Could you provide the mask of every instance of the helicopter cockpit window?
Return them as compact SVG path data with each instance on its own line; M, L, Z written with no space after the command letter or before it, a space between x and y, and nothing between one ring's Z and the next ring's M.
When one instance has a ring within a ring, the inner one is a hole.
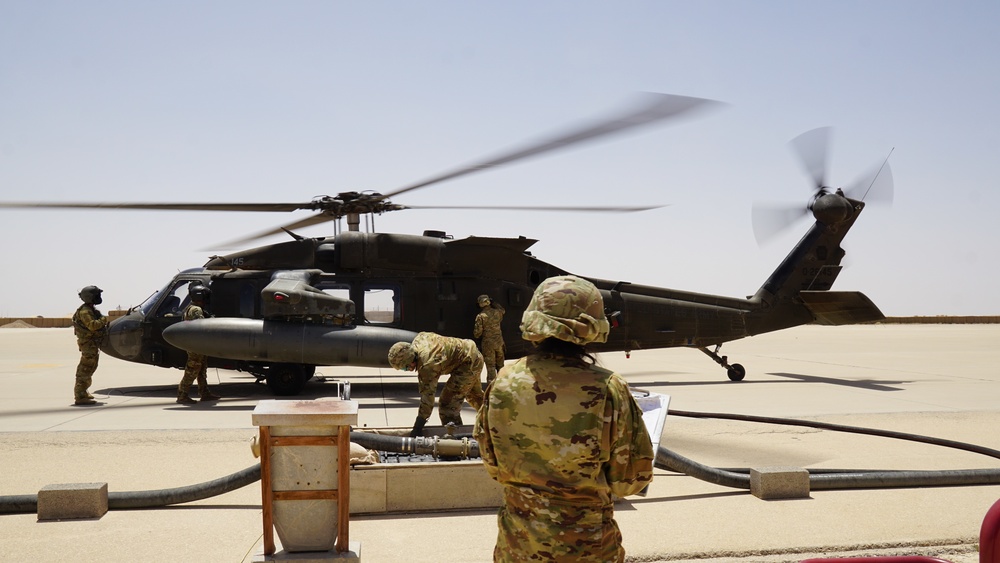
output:
M366 286L364 300L364 320L370 324L391 324L400 320L399 296L396 288L383 286Z
M151 312L159 297L165 288L156 291L138 306L138 309L145 315L149 315Z
M188 303L188 292L190 280L179 280L174 283L167 296L162 300L160 306L157 308L156 317L180 317Z

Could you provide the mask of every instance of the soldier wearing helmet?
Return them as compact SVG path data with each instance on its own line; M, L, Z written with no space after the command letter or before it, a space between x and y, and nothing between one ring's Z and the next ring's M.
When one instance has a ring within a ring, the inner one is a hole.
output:
M505 313L505 309L485 294L478 297L477 302L481 309L475 319L473 334L475 338L480 339L480 348L487 370L487 384L493 381L497 374L497 370L503 367L505 356L505 348L501 328L501 322Z
M394 369L417 372L420 403L411 436L420 436L434 406L434 398L438 380L443 374L450 374L441 394L439 404L439 415L443 425L450 423L462 425L461 408L465 399L477 410L481 407L483 399L481 377L484 361L474 342L470 340L443 336L429 332L422 332L417 334L412 343L400 342L393 344L388 353L388 361Z
M197 402L189 396L191 385L196 379L201 402L217 401L220 397L208 390L207 373L207 356L189 352L187 358L184 374L180 382L176 402L180 404L193 404ZM190 304L184 309L182 317L184 321L188 321L205 318L209 316L205 311L211 292L209 288L199 283L189 286Z
M74 331L81 354L81 358L77 367L74 391L75 405L92 405L97 404L95 399L88 391L92 383L92 377L97 368L99 359L99 346L105 334L109 321L95 306L102 303L102 290L96 286L85 286L78 294L83 303L73 315L72 320Z
M590 282L574 276L558 276L541 282L521 319L522 337L536 345L535 352L502 369L488 389L473 430L489 475L504 486L503 503L498 514L498 534L493 561L526 561L543 552L550 560L584 562L624 561L621 535L613 516L613 496L622 497L640 492L651 481L654 453L640 410L621 375L599 367L584 347L591 342L606 342L609 331L600 291Z

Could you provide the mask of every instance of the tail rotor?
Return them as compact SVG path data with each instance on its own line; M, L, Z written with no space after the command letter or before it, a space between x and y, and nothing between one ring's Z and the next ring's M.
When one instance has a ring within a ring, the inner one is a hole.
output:
M812 195L805 206L798 204L754 204L752 210L753 229L758 244L763 244L789 228L803 218L811 214L818 221L832 225L849 218L853 212L852 200L868 203L891 204L893 197L893 180L887 157L882 163L844 188L833 190L827 183L829 149L832 127L823 127L803 133L789 143L797 154L802 165L812 182Z

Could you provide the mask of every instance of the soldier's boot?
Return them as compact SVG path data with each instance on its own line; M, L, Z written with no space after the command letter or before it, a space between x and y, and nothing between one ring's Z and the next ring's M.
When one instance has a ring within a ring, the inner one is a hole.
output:
M96 400L92 397L80 397L80 398L75 399L74 405L93 405L97 404Z
M458 427L462 426L462 419L460 413L455 415L447 416L441 416L442 424L446 426L450 423Z
M216 401L220 399L221 397L212 393L211 391L206 388L202 393L200 390L200 401L205 402Z
M423 430L426 423L428 419L422 418L418 415L416 418L415 422L410 434L411 437L418 437L423 435Z
M196 401L189 396L187 392L179 392L175 403L182 404L196 404Z

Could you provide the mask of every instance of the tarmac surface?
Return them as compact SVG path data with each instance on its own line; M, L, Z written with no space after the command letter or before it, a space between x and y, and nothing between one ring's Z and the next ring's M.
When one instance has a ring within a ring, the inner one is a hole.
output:
M920 434L1000 449L1000 325L868 325L847 327L806 326L726 344L722 352L748 369L744 382L730 383L722 369L697 350L675 349L601 355L602 364L623 374L633 386L670 395L670 409L796 418ZM0 329L0 496L34 494L49 484L107 482L110 492L148 490L195 484L227 475L255 464L248 445L257 432L250 415L258 400L274 398L248 374L209 370L211 389L224 398L216 404L185 406L174 403L180 371L133 364L102 356L91 390L101 403L93 407L71 406L77 352L71 329ZM809 499L763 501L744 490L728 488L659 469L647 495L623 500L615 507L629 561L784 562L814 557L876 554L937 556L959 563L974 563L983 515L1000 496L1000 485L812 492ZM260 487L257 483L223 495L184 505L144 510L112 510L99 519L39 523L35 514L0 514L0 562L172 561L249 562L261 543ZM670 416L660 442L682 455L710 466L894 469L999 469L1000 460L965 451L899 440L789 426ZM360 542L362 562L490 562L496 533L495 510L351 516L351 542ZM391 370L321 367L303 397L335 395L335 379L352 382L352 398L360 402L359 427L410 427L418 406L414 376ZM462 415L469 424L475 413L467 406Z

